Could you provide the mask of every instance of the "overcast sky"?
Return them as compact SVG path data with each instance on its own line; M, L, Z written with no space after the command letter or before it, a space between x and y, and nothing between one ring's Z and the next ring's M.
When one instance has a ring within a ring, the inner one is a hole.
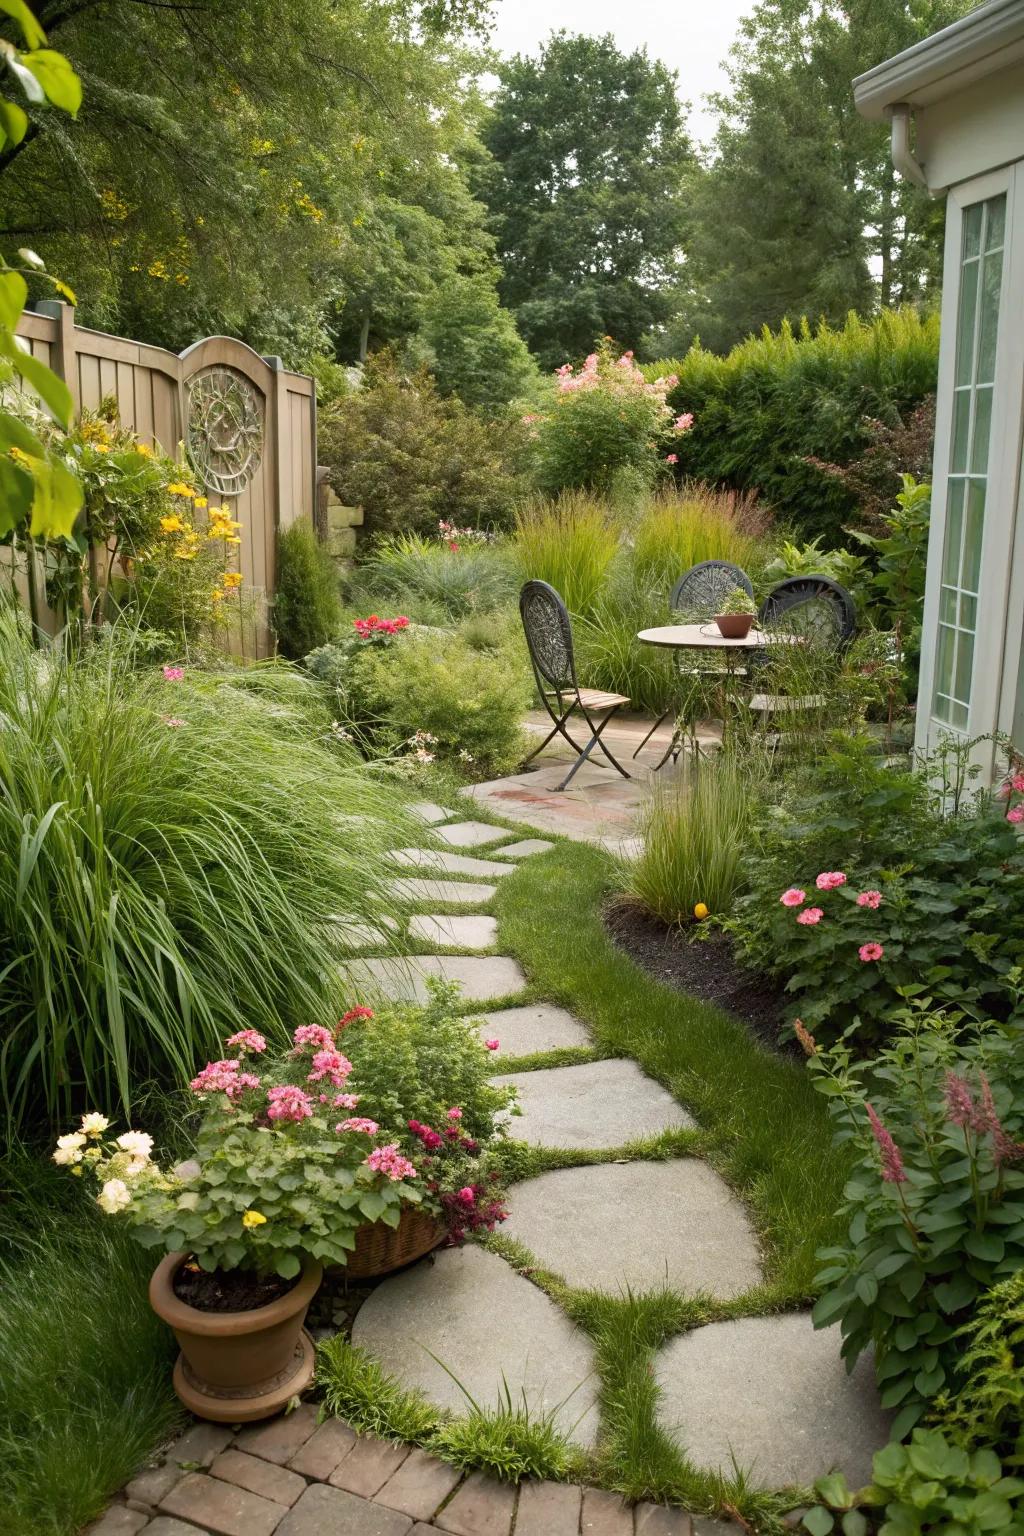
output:
M692 103L690 122L693 137L705 142L715 126L701 98L725 84L720 67L735 36L739 18L751 9L753 0L495 0L493 44L502 54L533 53L553 29L598 35L610 32L623 52L645 44L649 53L679 72L680 95Z

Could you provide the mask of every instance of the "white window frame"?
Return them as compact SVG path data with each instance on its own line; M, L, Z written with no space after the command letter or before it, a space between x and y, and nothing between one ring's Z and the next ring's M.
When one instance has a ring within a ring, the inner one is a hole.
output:
M965 738L986 734L1003 727L1007 705L1003 662L1012 656L1014 697L1021 638L1020 601L1011 609L1011 576L1024 555L1024 534L1016 558L1012 559L1021 463L1021 424L1024 407L1024 328L1020 318L1024 297L1024 161L953 187L947 201L932 503L918 707L917 750L932 751L944 735ZM1006 194L1006 221L979 584L978 612L967 728L961 731L932 716L952 434L962 247L965 209L999 195ZM977 760L988 777L993 771L994 751L986 742L977 750ZM1010 620L1015 620L1017 645L1013 650ZM1024 599L1024 572L1018 573Z

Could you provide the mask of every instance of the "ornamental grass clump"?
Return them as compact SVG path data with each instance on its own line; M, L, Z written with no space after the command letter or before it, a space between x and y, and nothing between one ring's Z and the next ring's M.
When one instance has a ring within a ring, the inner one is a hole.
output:
M344 1266L361 1226L378 1222L396 1228L406 1207L421 1207L433 1213L455 1243L473 1231L488 1230L505 1217L497 1175L488 1162L497 1112L510 1104L511 1091L484 1086L488 1053L468 1021L442 1018L444 1004L435 1004L433 1017L450 1045L456 1043L463 1059L478 1058L476 1070L448 1077L478 1084L466 1105L451 1103L434 1116L438 1129L406 1114L407 1104L434 1106L432 1096L391 1094L386 1102L396 1113L387 1120L377 1119L384 1096L374 1089L373 1051L367 1052L366 1095L359 1066L348 1056L348 1027L373 1020L373 1011L361 1006L348 1011L334 1029L316 1024L298 1026L287 1051L273 1051L259 1030L244 1027L226 1039L221 1057L206 1064L189 1084L203 1111L193 1157L166 1169L152 1157L153 1137L136 1129L109 1136L110 1121L102 1113L86 1112L76 1130L59 1136L52 1160L95 1185L95 1203L108 1215L123 1215L141 1245L187 1254L191 1264L208 1273L240 1269L288 1280L299 1275L304 1258ZM360 1056L358 1031L352 1031L354 1056Z
M854 1065L846 1044L824 1052L802 1024L796 1031L808 1054L815 1087L827 1097L837 1142L852 1147L857 1155L840 1213L848 1228L845 1241L818 1253L824 1265L816 1279L822 1293L813 1311L817 1328L840 1323L849 1368L866 1349L873 1348L882 1406L895 1411L894 1438L904 1437L940 1397L953 1395L963 1346L959 1333L985 1290L1016 1273L1024 1264L1024 1073L1018 1031L992 1024L965 1025L962 1015L933 1013L924 1007L902 1009L890 1022L895 1036L871 1064Z
M222 1036L251 1025L277 1041L325 1006L340 1016L347 995L335 954L337 914L389 912L384 854L410 831L395 796L365 777L353 756L335 743L317 685L286 669L261 667L203 674L190 668L136 666L133 639L116 629L75 657L54 647L36 653L16 615L0 616L0 1004L0 1088L10 1130L99 1101L128 1107L147 1079L173 1086L192 1076L198 1061Z

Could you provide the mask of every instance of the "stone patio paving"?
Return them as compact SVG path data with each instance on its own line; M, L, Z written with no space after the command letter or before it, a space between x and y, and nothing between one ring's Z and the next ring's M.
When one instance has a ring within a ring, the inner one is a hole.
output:
M197 1423L157 1465L136 1477L87 1536L415 1536L438 1530L458 1535L537 1536L719 1536L734 1528L654 1504L629 1507L614 1494L557 1484L527 1483L517 1489L474 1474L468 1477L419 1450L356 1434L340 1419L317 1424L316 1409L305 1404L289 1415L239 1431ZM698 1467L730 1472L734 1462L763 1487L807 1481L837 1465L857 1484L867 1479L871 1454L889 1437L868 1361L847 1378L834 1329L815 1333L807 1313L707 1323L670 1340L655 1359L660 1421ZM536 1413L553 1413L562 1430L584 1448L593 1448L601 1431L593 1344L545 1293L496 1254L472 1245L437 1253L378 1284L356 1313L352 1338L406 1386L417 1388L441 1408L464 1411L467 1393L484 1406L498 1407L506 1392ZM610 1162L548 1172L512 1187L507 1230L543 1266L571 1285L616 1294L670 1285L685 1296L741 1297L762 1282L757 1240L742 1203L706 1163L684 1155L651 1163L621 1156ZM516 1085L523 1113L512 1120L512 1135L537 1147L615 1153L640 1137L697 1128L693 1117L631 1059L604 1059L496 1076ZM353 958L344 967L367 994L422 1001L428 975L461 981L467 1000L506 1005L482 1015L480 1029L509 1058L591 1042L585 1023L550 1003L509 1004L528 982L516 959L500 955L430 955ZM446 808L424 802L417 810L426 827L447 829L446 847L401 850L395 863L424 872L394 882L405 900L453 904L463 874L467 907L487 904L497 889L490 878L516 868L503 854L541 858L551 845L479 823L454 821ZM551 795L543 788L558 766L472 791L511 818L505 791L523 778L535 781L521 808L549 800L544 829L624 849L641 790L601 773L599 794ZM462 918L430 913L411 920L418 941L471 950L496 941L493 919L467 912ZM480 845L484 859L453 851Z

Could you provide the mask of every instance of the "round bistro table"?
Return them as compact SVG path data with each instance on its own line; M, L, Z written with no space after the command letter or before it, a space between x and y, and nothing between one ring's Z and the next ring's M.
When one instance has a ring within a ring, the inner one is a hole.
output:
M641 643L679 652L689 650L700 652L716 651L722 653L725 665L722 714L723 738L725 733L728 712L725 706L724 695L730 691L737 674L737 665L743 654L765 649L773 645L800 643L800 636L760 630L755 624L744 638L727 638L722 636L714 620L661 626L638 631L637 638ZM677 751L684 735L677 722L670 745L655 768L656 772Z

